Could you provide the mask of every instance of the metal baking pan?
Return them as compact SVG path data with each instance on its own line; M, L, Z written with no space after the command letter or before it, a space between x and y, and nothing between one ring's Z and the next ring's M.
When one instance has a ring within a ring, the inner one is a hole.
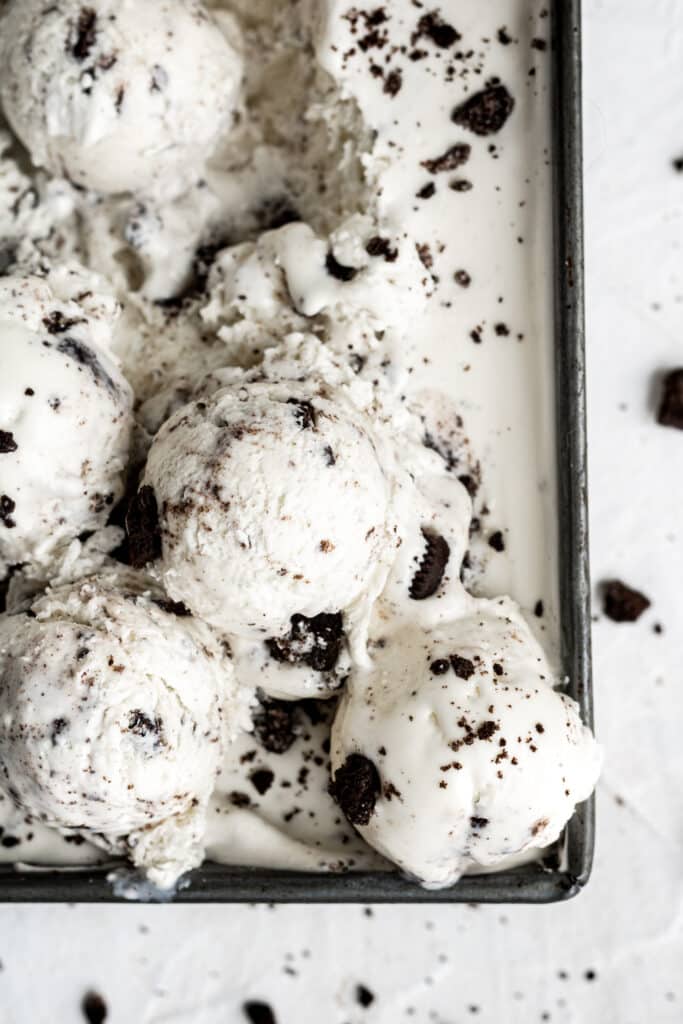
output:
M554 220L556 384L556 423L558 478L561 651L563 673L570 679L569 694L579 702L584 720L592 725L590 594L588 555L587 469L586 446L582 189L580 0L554 0L553 13ZM207 863L192 874L190 885L177 894L175 902L426 903L547 903L568 899L580 891L590 876L594 843L594 798L579 807L567 827L557 852L552 852L542 861L503 872L464 877L454 888L430 892L392 873L317 874L228 867ZM11 902L118 902L103 869L19 872L10 866L0 869L0 900Z

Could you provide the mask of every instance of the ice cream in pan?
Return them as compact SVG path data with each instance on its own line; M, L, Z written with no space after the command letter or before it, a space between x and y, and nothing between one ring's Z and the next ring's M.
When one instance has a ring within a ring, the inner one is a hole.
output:
M598 776L600 752L553 668L553 589L537 552L553 468L537 450L538 489L513 501L544 402L523 394L524 379L545 358L538 335L546 304L518 301L534 264L511 248L509 234L532 224L531 186L520 170L530 151L522 129L544 105L545 68L528 84L528 52L542 54L543 14L528 3L463 4L453 25L445 9L422 13L406 1L366 11L341 4L201 3L17 3L3 8L0 96L11 134L3 135L0 306L0 558L6 609L0 621L0 766L2 859L43 866L91 863L123 855L153 886L169 890L206 855L223 863L322 871L396 868L428 888L450 886L466 871L503 867L553 843ZM489 244L491 206L476 191L498 197L500 224ZM473 301L494 301L496 320L470 312ZM470 271L461 256L468 240L473 253ZM488 244L498 264L482 269ZM499 595L510 588L526 607Z

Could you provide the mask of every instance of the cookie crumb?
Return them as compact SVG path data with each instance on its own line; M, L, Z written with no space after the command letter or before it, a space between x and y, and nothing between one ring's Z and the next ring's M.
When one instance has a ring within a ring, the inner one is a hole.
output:
M502 531L498 530L491 534L488 540L488 543L491 548L497 552L503 552L505 549L505 543Z
M330 785L330 793L334 797L349 821L352 825L363 826L368 824L372 816L381 787L379 774L374 764L370 759L359 753L354 753L347 756L344 762L337 770Z
M243 1004L243 1012L250 1024L277 1024L276 1018L273 1010L271 1006L263 1001L253 1000Z
M375 995L368 987L362 984L357 984L355 992L356 1000L361 1007L367 1008L375 1002Z
M107 1019L108 1013L108 1008L106 1002L100 994L94 991L88 991L82 999L81 1007L84 1019L90 1024L102 1024Z
M683 429L683 367L669 372L663 382L663 388L656 421L661 425L678 429Z
M636 622L649 606L651 602L643 593L632 588L618 580L610 580L603 583L603 613L614 622Z
M471 131L480 136L487 136L499 132L503 127L514 109L515 102L513 97L502 83L497 82L490 84L485 88L470 97L452 111L451 119L454 123Z

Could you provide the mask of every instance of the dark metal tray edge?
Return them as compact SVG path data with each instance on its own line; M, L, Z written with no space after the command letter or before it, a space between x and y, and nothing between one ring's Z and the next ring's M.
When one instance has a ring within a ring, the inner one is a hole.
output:
M556 359L555 363L558 482L561 651L563 670L570 680L569 693L579 702L585 722L592 725L591 653L586 448L584 314L580 0L555 0L553 6L553 87L555 314ZM587 883L591 870L595 837L594 798L579 807L565 830L562 867L535 863L504 872L464 877L454 888L431 892L392 873L360 873L333 875L234 868L208 863L192 874L190 885L176 893L174 903L266 902L331 903L550 903L572 898ZM0 870L0 902L122 902L106 879L106 870L19 871L7 866Z

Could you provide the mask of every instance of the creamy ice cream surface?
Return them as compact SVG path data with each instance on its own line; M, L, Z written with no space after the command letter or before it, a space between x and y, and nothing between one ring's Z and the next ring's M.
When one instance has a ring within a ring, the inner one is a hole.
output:
M0 761L2 785L16 805L44 824L73 831L112 852L128 851L135 863L146 868L151 879L164 887L202 860L202 819L220 767L224 743L243 726L229 661L206 627L131 572L94 577L50 592L33 603L29 612L5 616L1 626ZM161 842L153 841L159 827L166 829Z
M541 648L511 600L472 600L459 619L432 630L409 629L399 634L383 635L369 671L353 673L333 725L332 764L335 794L348 817L373 847L432 889L452 885L469 866L487 867L555 840L575 807L592 792L600 769L600 752L589 730L582 725L575 702L553 688L556 681Z
M0 861L45 867L101 865L123 857L137 873L117 881L125 895L168 892L206 857L227 865L332 872L397 870L432 890L455 884L463 872L502 870L561 841L566 822L595 786L601 755L559 671L548 140L549 19L541 0L469 0L427 9L405 0L366 9L336 0L120 0L7 0L0 8L0 668Z
M3 370L0 381L0 566L28 565L45 574L70 542L83 532L103 526L122 493L132 430L132 391L109 347L119 306L112 294L93 292L100 282L76 267L63 267L44 278L33 275L0 277L0 341Z
M176 193L201 174L203 163L231 124L241 80L241 59L202 4L193 0L122 0L95 0L88 4L70 0L47 6L40 0L10 4L2 19L3 69L0 78L0 97L7 117L35 164L80 186L106 193L170 190Z

